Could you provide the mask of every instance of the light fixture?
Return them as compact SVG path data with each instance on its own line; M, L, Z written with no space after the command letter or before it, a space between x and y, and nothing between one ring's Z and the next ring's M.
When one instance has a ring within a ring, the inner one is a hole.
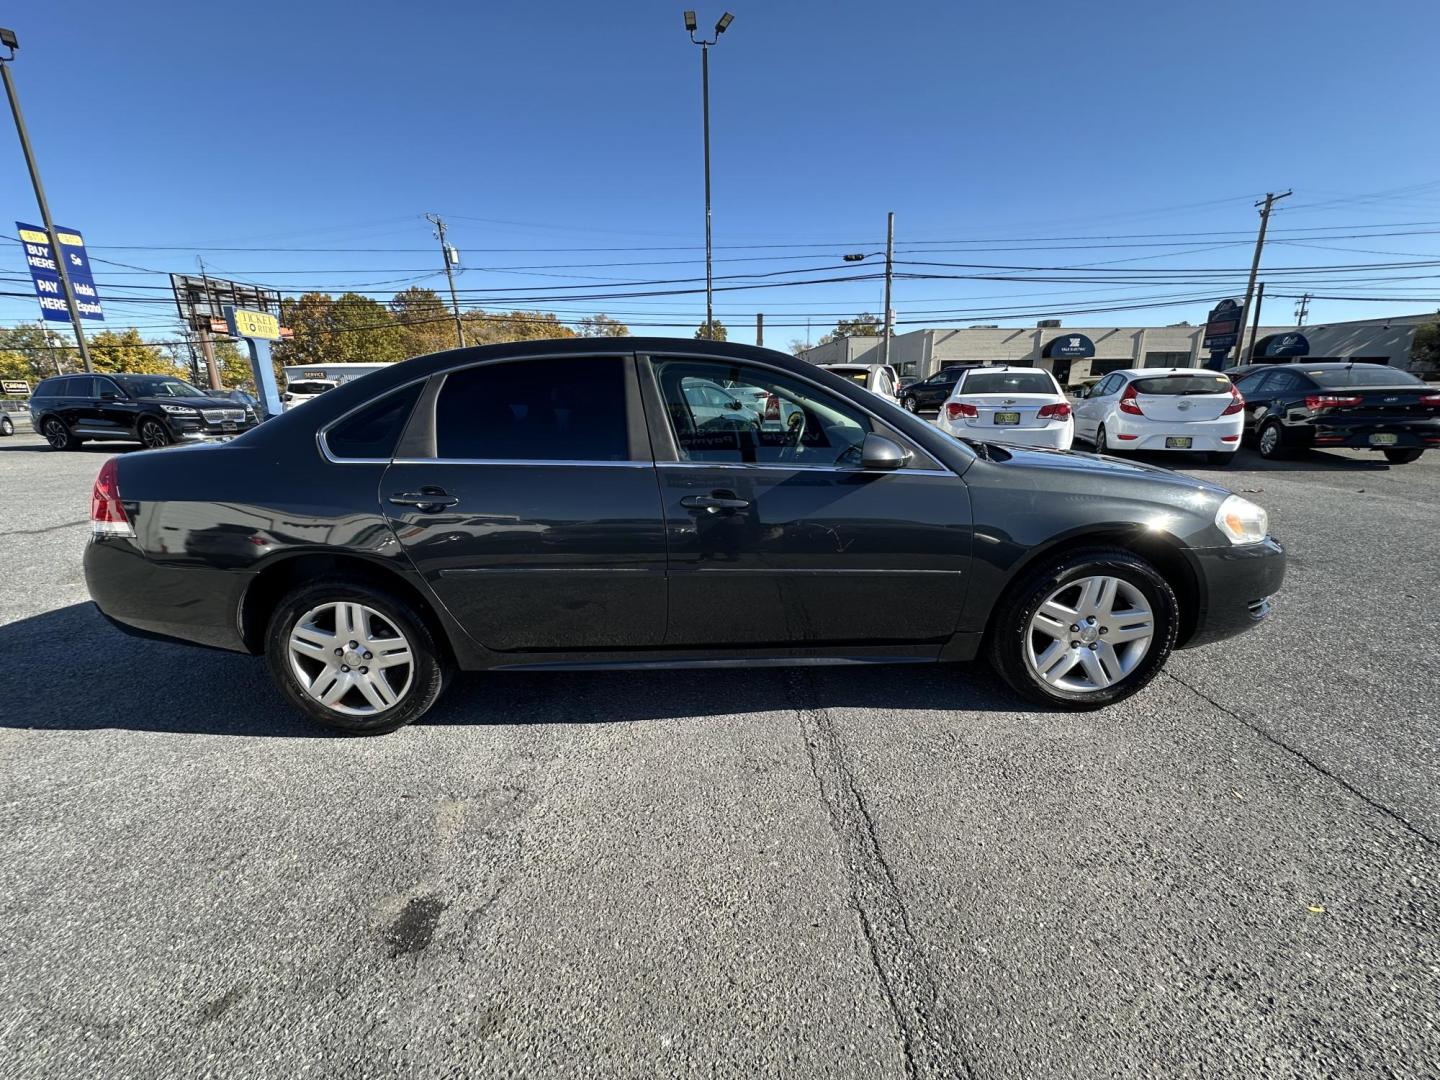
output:
M0 28L0 44L12 51L18 50L18 40L14 31L7 28Z
M684 11L685 26L688 32L693 34L697 28L697 20L695 11L691 10Z
M715 27L715 32L717 36L724 33L733 20L734 16L730 12L725 12L718 21Z

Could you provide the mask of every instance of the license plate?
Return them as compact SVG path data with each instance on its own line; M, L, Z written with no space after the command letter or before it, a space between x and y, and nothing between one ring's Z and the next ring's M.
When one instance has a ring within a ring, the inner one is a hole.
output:
M1391 433L1378 433L1370 435L1369 439L1370 445L1375 446L1394 446L1398 441L1398 435Z
M994 423L998 425L1018 425L1021 417L1019 412L996 412L994 415Z
M1165 441L1165 447L1168 449L1189 449L1192 445L1192 437L1167 437Z

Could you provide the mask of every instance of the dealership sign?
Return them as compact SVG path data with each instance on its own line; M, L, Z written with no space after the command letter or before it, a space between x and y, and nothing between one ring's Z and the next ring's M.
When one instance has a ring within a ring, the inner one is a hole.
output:
M1262 355L1269 357L1281 357L1308 356L1310 347L1308 340L1304 334L1296 332L1275 335L1267 340L1262 349Z
M0 380L0 396L18 396L23 397L30 395L30 384L24 380Z
M1234 299L1226 299L1219 302L1209 313L1206 324L1203 347L1210 350L1223 351L1234 347L1238 340L1240 323L1242 316L1240 305Z
M1094 343L1084 334L1062 334L1046 344L1042 352L1043 358L1076 359L1093 357L1095 353Z
M16 221L19 238L22 243L43 318L50 321L67 322L70 318L63 288L48 235L43 228ZM95 285L83 239L77 230L56 226L62 256L80 319L103 321L104 315Z

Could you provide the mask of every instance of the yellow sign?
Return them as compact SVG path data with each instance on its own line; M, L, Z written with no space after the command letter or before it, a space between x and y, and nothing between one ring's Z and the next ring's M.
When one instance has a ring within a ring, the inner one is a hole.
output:
M243 309L234 309L230 312L231 332L237 336L270 340L277 340L280 336L280 327L278 319L268 313Z
M20 229L19 234L22 241L35 244L49 244L49 237L45 232L32 229ZM60 244L70 246L83 246L83 239L75 233L58 232Z

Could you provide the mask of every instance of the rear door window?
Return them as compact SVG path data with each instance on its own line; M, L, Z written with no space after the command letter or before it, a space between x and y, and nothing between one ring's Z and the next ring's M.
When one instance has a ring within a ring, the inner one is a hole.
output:
M496 461L621 461L629 459L624 364L620 357L578 357L495 362L449 373L436 403L436 449L439 458Z
M333 456L346 459L388 459L393 456L396 445L424 384L418 383L380 399L341 421L326 433L325 440Z

